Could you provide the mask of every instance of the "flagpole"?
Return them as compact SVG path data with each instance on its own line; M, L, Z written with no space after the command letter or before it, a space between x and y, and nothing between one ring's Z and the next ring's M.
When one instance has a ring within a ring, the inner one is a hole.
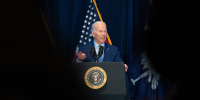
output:
M103 22L103 20L100 13L95 0L93 0L95 6L98 14L101 21ZM110 38L107 32L107 38L109 42L110 45L112 45L112 43Z
M47 30L47 32L51 41L54 48L57 54L58 57L59 55L58 50L52 36L49 29L46 21L43 13L40 7L40 12L45 26Z

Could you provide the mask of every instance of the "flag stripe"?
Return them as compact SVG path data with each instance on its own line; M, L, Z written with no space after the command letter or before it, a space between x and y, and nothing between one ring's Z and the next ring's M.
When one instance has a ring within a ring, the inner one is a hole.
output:
M108 44L112 45L112 43L110 38L107 32L107 39L106 40L110 43Z
M95 6L100 19L100 21L104 22L103 21L103 20L100 13L95 0L93 0L93 2ZM111 39L110 38L107 32L106 44L107 43L111 45L112 45Z

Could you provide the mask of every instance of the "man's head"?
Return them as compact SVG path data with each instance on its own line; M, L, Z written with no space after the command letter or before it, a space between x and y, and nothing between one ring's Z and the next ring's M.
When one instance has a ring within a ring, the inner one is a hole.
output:
M107 31L106 25L105 22L98 21L94 23L93 23L91 31L92 33L92 35L97 44L101 45L103 43L106 41Z

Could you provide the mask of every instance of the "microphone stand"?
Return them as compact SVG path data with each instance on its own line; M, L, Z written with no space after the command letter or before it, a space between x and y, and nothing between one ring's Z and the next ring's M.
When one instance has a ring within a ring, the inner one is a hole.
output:
M95 60L95 62L98 62L99 56L95 54L92 55L92 56Z
M99 52L97 56L96 54L96 59L95 59L97 63L98 61L98 60L103 53L103 49L104 49L102 45L99 49Z
M96 62L98 62L98 58L97 57L95 58Z
M103 53L102 49L103 51L103 46L101 46L99 51L98 56L95 52L95 48L93 47L91 50L91 54L92 56L95 60L95 62L100 62L98 60L102 54Z
M98 62L100 62L97 60L101 57L99 55L95 57L95 61Z

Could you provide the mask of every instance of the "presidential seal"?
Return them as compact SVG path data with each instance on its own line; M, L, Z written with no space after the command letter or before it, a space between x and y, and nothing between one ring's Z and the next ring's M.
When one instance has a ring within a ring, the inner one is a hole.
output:
M93 89L98 89L104 86L107 80L107 75L105 71L100 67L94 66L96 67L92 67L86 71L85 76L85 82L87 86Z

